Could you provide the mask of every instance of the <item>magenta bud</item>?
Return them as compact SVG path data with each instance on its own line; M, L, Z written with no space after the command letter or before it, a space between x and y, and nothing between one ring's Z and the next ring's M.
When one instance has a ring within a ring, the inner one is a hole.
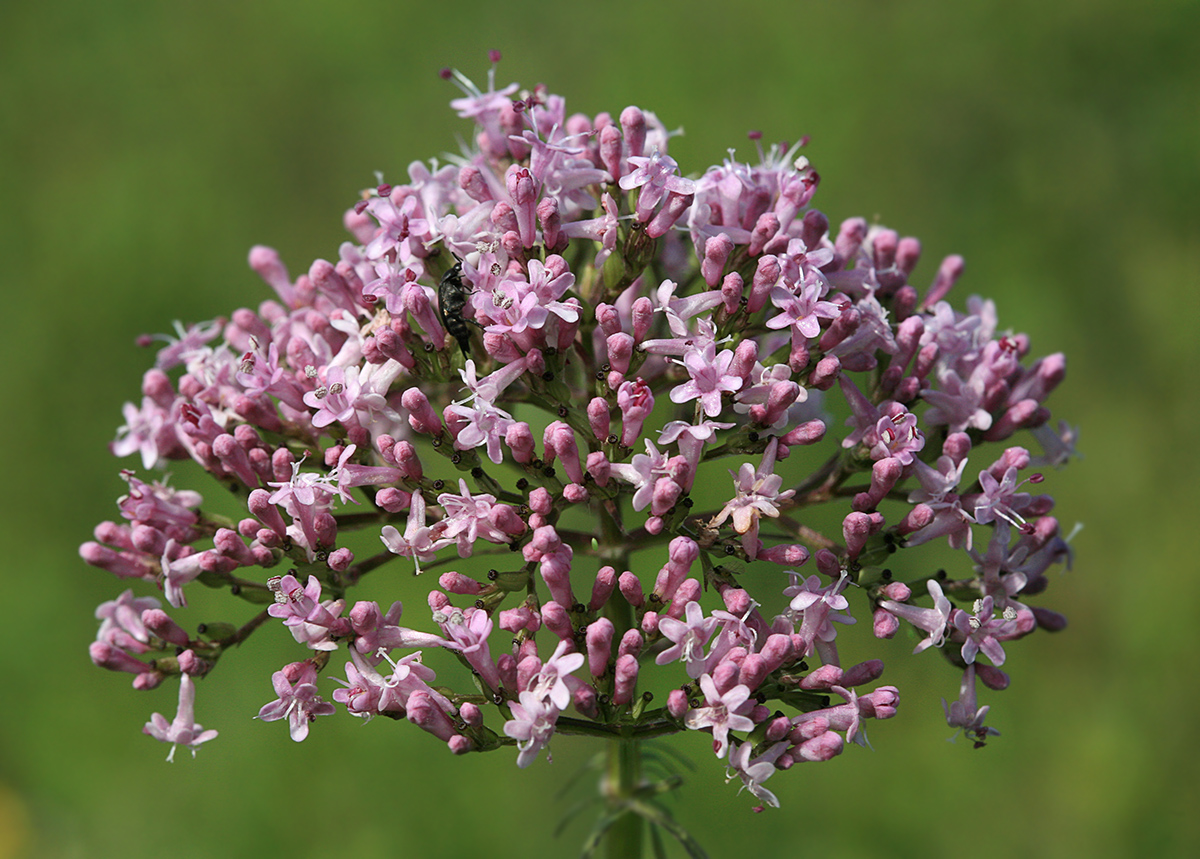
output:
M435 436L442 434L442 425L438 415L423 392L419 388L411 387L404 392L401 397L401 406L409 412L408 421L413 430L419 433Z
M613 591L616 583L616 575L614 567L605 565L598 572L593 587L590 601L588 605L588 611L597 611L607 602Z
M418 688L410 694L407 703L406 709L408 721L429 732L448 743L457 733L452 721L448 715L437 706L430 693Z
M788 445L806 445L816 443L824 437L827 428L823 421L816 419L804 423L797 426L781 437L781 443Z
M460 188L473 200L480 203L487 202L494 198L488 185L478 167L467 165L460 170L458 180Z
M597 440L604 441L609 434L610 424L610 415L607 401L601 397L595 397L588 402L587 413L590 429Z
M964 270L964 261L962 257L957 255L951 255L944 259L934 280L922 303L922 307L931 307L946 296L962 274Z
M202 676L208 672L211 668L211 664L206 661L199 658L192 649L186 649L178 655L177 660L180 669L182 673L192 676Z
M687 604L699 600L702 588L700 581L694 578L687 578L682 581L672 596L667 611L667 615L675 619L679 619L684 616Z
M921 250L921 244L918 239L911 237L905 237L900 239L896 247L895 264L906 276L911 274L919 261Z
M498 625L503 629L514 634L528 628L536 615L527 607L521 606L517 608L501 610L498 614ZM539 620L537 626L541 626ZM537 629L530 629L531 632Z
M249 265L262 279L276 291L284 305L289 307L293 307L294 290L285 267L278 254L274 249L260 245L255 245L249 252Z
M913 286L906 284L898 289L892 299L893 310L896 320L905 321L913 316L916 311L918 303L918 292Z
M749 595L744 589L735 587L727 587L721 594L727 610L731 613L740 617L743 616L750 610L752 601Z
M801 680L800 687L805 690L830 689L831 687L840 683L843 673L842 669L837 665L825 664L813 670Z
M535 445L531 429L528 423L520 421L509 425L505 431L505 443L512 453L515 460L521 464L528 464L534 457Z
M820 390L829 390L836 381L841 369L841 361L836 355L827 355L817 362L810 376L810 385Z
M601 162L610 175L612 182L617 182L621 177L623 173L622 142L620 131L612 124L601 129L599 135L599 154Z
M470 739L460 734L454 734L447 739L447 745L452 754L459 755L465 754L473 750L474 745Z
M181 627L165 612L160 609L150 609L143 611L141 618L143 625L154 635L169 643L179 646L187 646L190 638L186 631Z
M867 695L858 697L858 705L861 713L868 718L872 717L880 720L892 718L896 714L899 701L899 691L893 686L884 686L878 688Z
M884 663L878 659L872 659L857 664L845 670L839 685L849 688L872 682L880 677L884 670Z
M752 230L747 250L750 256L757 256L762 253L767 246L779 232L781 227L781 222L777 213L773 212L765 212L758 217Z
M616 664L612 700L614 704L621 705L630 703L637 683L639 664L635 656L629 654L618 657Z
M512 233L519 241L517 217L512 206L507 201L498 201L491 211L491 220L497 232L504 233Z
M627 630L622 637L618 647L618 657L626 655L638 656L644 643L644 639L641 633L637 628Z
M602 303L597 305L595 313L597 321L605 337L622 331L619 313L613 305Z
M741 664L744 660L746 655L744 648L733 648L712 672L713 681L719 694L723 695L737 685L741 670ZM736 656L741 658L735 658L735 652L738 652Z
M774 633L769 635L760 653L767 664L768 672L773 671L792 659L794 654L794 650L790 634Z
M601 677L607 669L612 649L612 642L615 632L615 628L611 620L607 618L600 618L588 625L586 635L586 642L589 670L594 677Z
M548 490L543 487L538 487L530 492L528 500L528 505L532 511L544 515L549 515L553 508L553 497Z
M726 233L722 232L710 237L705 241L703 257L701 264L701 275L709 287L716 287L721 280L726 263L734 247L732 240Z
M834 243L838 269L843 267L845 262L855 256L867 236L868 226L866 220L860 217L855 217L843 221L839 229L839 233Z
M556 602L550 601L542 605L541 614L542 622L548 629L562 640L569 641L573 639L573 629L566 608Z
M744 288L744 283L741 275L736 272L731 272L723 278L721 285L724 312L728 315L734 314L739 308Z
M580 684L572 694L572 701L575 708L579 713L587 718L594 719L599 718L599 711L597 705L597 693L590 685Z
M912 592L910 587L906 584L902 582L890 582L879 589L880 596L900 602L904 602L911 598Z
M517 662L512 653L501 653L496 660L496 669L500 679L500 683L505 689L512 690L514 693L519 690L519 686L517 678Z
M782 275L782 271L778 259L772 255L764 255L759 257L755 273L752 280L747 307L748 313L755 313L767 304L771 289L779 280Z
M620 576L618 580L618 586L621 593L630 604L636 608L641 608L644 604L644 596L640 580L635 574L630 571L625 571Z
M844 748L844 742L839 734L832 731L825 731L818 736L801 744L798 748L801 758L810 762L827 761L841 754Z
M631 313L634 341L640 343L644 339L650 328L654 317L654 304L647 296L641 296L632 303Z
M538 222L541 227L544 245L551 249L558 247L561 234L561 221L557 197L544 197L536 204L536 211Z
M681 689L673 689L668 693L667 704L667 709L670 715L677 720L682 720L690 708L690 705L686 693Z
M875 637L881 639L891 639L899 629L899 620L889 612L884 609L880 608L874 611L872 621L872 631Z
M623 375L629 370L634 344L634 336L623 332L619 332L609 336L606 341L608 362L612 370Z
M526 365L526 372L534 376L540 376L544 374L546 370L545 358L543 353L540 349L532 348L527 353L525 357Z
M780 716L769 723L766 729L765 738L767 742L773 743L781 741L791 732L792 726L790 720L785 716Z
M384 510L391 513L399 512L408 508L411 500L411 493L388 486L376 493L375 500L376 504Z
M577 483L572 483L564 486L563 491L563 497L566 502L570 504L577 504L586 503L589 497L589 493L585 486Z
M488 513L488 520L495 528L511 537L520 537L528 528L514 507L506 504L495 504Z
M866 513L854 511L844 517L842 530L848 556L851 560L855 560L864 547L872 531L870 518Z
M626 154L630 156L644 156L647 128L647 124L643 113L637 106L629 106L622 111L619 117L619 121L624 135Z
M109 670L118 671L140 675L152 671L148 664L113 646L104 642L96 641L89 646L89 654L94 664L98 666Z
M478 727L482 725L483 721L483 715L481 710L476 704L469 702L465 702L459 706L459 715L466 724L472 727Z
M154 689L161 685L165 677L162 673L155 671L150 671L136 675L132 682L132 686L135 690L144 691Z
M739 675L739 683L748 687L752 691L756 690L772 669L761 654L753 653L748 655L741 665Z
M353 552L348 548L343 547L335 550L329 554L326 562L330 569L336 572L343 572L348 569L352 565L354 558Z
M483 587L479 582L459 572L451 571L442 574L439 578L439 585L448 592L461 595L469 595L473 596L482 593Z
M598 487L604 488L607 484L610 478L611 470L611 464L606 455L601 451L594 451L588 454L585 467L587 472L595 481Z
M1039 627L1051 632L1057 632L1066 628L1068 624L1068 619L1063 615L1057 612L1041 607L1032 607L1032 611Z
M993 666L975 662L976 675L983 684L994 691L1004 691L1010 685L1010 679L1008 674L1002 670Z
M776 546L760 549L757 555L756 560L763 560L783 566L797 567L802 565L809 559L809 553L806 547L798 544L781 544Z
M822 239L829 230L829 220L820 210L812 209L805 213L802 221L800 237L806 248L811 250L819 247Z

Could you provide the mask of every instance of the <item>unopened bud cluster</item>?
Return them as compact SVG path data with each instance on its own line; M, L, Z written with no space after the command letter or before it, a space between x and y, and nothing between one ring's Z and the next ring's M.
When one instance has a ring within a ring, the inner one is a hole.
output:
M293 740L303 741L317 717L337 712L410 721L461 753L511 747L523 768L560 733L640 739L688 730L710 732L715 756L763 803L778 804L763 782L776 771L840 755L846 741L864 743L864 721L894 716L900 698L878 659L842 666L838 630L861 619L881 639L915 629L916 651L937 647L962 678L959 699L945 706L947 721L979 743L990 733L976 683L1003 690L1006 644L1064 619L1028 601L1047 587L1047 568L1070 558L1038 469L1070 457L1073 431L1051 427L1047 397L1065 375L1062 355L1031 359L1028 338L1001 330L993 302L973 296L957 308L947 301L964 264L949 256L922 289L910 282L922 251L917 240L854 217L834 226L812 203L819 177L798 147L775 146L744 163L731 156L693 179L681 175L658 117L636 107L594 116L567 113L562 96L510 87L482 91L454 72L465 94L451 105L476 125L472 151L446 165L412 163L407 182L374 186L344 216L351 240L295 278L271 249L254 247L249 261L276 296L165 340L111 449L153 470L185 458L200 464L244 509L244 519L224 521L202 509L200 494L127 471L120 521L101 523L82 558L136 586L100 608L94 663L132 675L135 689L180 682L180 709L173 723L156 713L145 732L193 749L217 734L194 723L196 684L253 634L281 623L300 645L297 661L278 669L261 720L287 720ZM263 607L250 623L187 627L187 593L199 583ZM353 600L354 587L366 577L421 605ZM961 551L954 565L932 570L917 546L938 541ZM439 678L423 657L442 648L468 668ZM748 570L771 588L751 593Z

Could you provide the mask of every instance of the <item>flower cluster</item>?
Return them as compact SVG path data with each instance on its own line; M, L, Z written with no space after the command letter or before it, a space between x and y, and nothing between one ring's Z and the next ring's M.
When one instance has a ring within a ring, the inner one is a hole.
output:
M763 804L778 805L764 783L776 771L840 755L846 742L865 744L865 720L891 718L899 703L878 659L842 666L838 632L866 616L879 639L914 629L918 652L937 647L962 678L959 699L944 706L948 723L980 743L991 733L976 688L1005 689L1005 647L1038 629L1061 629L1063 617L1028 602L1047 587L1047 568L1071 557L1037 469L1069 458L1074 431L1051 428L1046 399L1065 375L1062 355L1031 360L1028 338L1000 330L994 303L972 296L960 310L946 300L964 270L960 257L945 258L926 289L911 284L920 242L856 217L833 226L812 203L819 176L796 145L759 149L755 164L730 158L689 179L668 154L671 135L653 113L629 106L617 115L568 114L562 96L494 86L494 67L485 92L454 71L464 95L451 105L477 126L470 150L447 165L412 163L405 183L377 182L344 216L351 240L295 278L270 248L254 247L249 261L276 297L212 323L178 328L143 379L141 405L127 404L113 454L138 455L148 471L188 458L208 471L245 511L228 522L200 507L200 495L126 472L120 522L104 522L80 552L87 563L160 591L172 610L184 610L196 581L262 609L250 622L186 629L153 598L128 591L97 609L102 626L90 652L97 666L130 673L140 690L180 676L180 712L172 724L156 713L145 732L191 749L217 735L193 723L195 683L256 631L281 622L305 655L271 677L275 697L257 716L288 722L292 739L303 741L316 717L337 712L410 721L461 753L511 747L524 768L561 733L639 740L687 730L711 733L713 754ZM347 598L364 577L402 593L417 573L429 611ZM943 540L959 552L957 564L935 571L916 547ZM463 685L424 664L438 650ZM1028 430L1041 455L1020 446Z

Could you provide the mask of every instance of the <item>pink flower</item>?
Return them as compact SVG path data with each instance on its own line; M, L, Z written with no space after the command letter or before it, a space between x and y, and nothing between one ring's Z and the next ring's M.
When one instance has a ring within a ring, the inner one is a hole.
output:
M738 711L749 710L750 689L743 685L734 686L723 694L719 693L711 675L706 674L700 677L700 684L706 703L702 707L690 709L684 719L686 727L692 730L712 729L714 754L719 758L724 757L729 748L729 731L748 731L753 729L755 722Z
M692 348L686 351L682 363L691 375L691 380L672 389L669 394L671 401L680 404L699 398L704 414L711 418L720 414L722 410L722 394L735 392L741 388L744 380L739 376L728 372L735 354L730 350L724 350L717 355L715 345L709 341L700 349Z
M288 719L290 736L293 741L301 743L307 736L310 724L319 715L332 715L335 711L333 704L324 701L317 693L315 682L317 678L315 667L308 660L288 666L272 675L272 682L278 699L263 706L256 717L264 721L273 721L284 718Z
M204 730L194 719L195 686L192 677L184 673L181 677L177 713L173 721L169 723L160 713L153 713L150 721L142 728L144 733L160 741L173 744L166 760L172 763L176 746L181 744L188 748L194 757L197 748L202 744L215 738L219 733L215 730Z

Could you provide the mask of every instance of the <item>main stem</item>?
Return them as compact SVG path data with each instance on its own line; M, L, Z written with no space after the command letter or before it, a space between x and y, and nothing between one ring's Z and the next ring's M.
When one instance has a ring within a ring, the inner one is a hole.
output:
M616 819L606 834L608 859L638 859L642 856L643 820L628 808L642 782L640 741L623 735L609 741L607 769L602 787L610 815L616 815ZM611 564L618 573L629 568L630 555L627 540L620 521L619 497L611 506L601 504L599 513L602 555L605 563ZM630 604L615 591L602 611L615 625L614 640L618 640L634 623Z
M637 739L623 738L610 740L608 768L605 789L610 813L619 815L607 833L607 854L610 859L639 859L642 855L642 841L645 823L639 815L627 809L627 804L633 799L641 781L641 760L640 743Z

